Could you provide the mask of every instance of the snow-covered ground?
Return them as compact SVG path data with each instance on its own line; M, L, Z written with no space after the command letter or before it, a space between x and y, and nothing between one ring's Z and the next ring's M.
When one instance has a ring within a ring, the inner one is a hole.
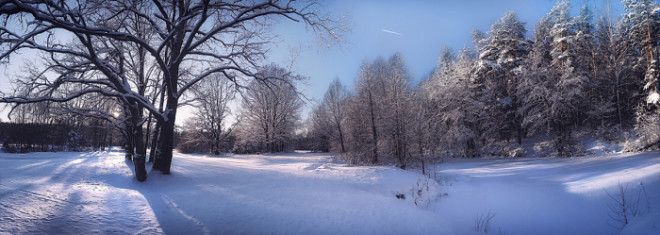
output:
M489 214L493 215L490 225L490 233L495 234L652 234L660 234L660 153L644 153L640 154L619 154L595 157L533 159L460 161L436 165L437 178L443 192L449 194L433 204L433 209L451 224L456 235L474 233L475 222L479 218ZM622 225L614 220L620 218L620 214L612 213L610 207L614 202L610 196L618 198L619 185L627 188L625 196L628 200L630 210L636 209L637 216L630 215L630 223L621 230Z
M331 163L331 156L318 154L256 155L239 155L229 158L214 158L177 154L173 163L172 175L151 174L147 182L139 183L132 178L132 174L121 152L102 152L98 153L36 153L24 155L0 154L0 233L19 234L87 234L87 231L103 233L234 234L451 234L450 226L442 221L436 213L416 206L409 200L400 200L395 197L396 193L410 193L411 186L421 178L419 174L390 167L348 167ZM430 180L429 193L437 194L438 185Z
M271 155L237 155L221 158L176 154L171 175L150 174L147 182L139 183L133 179L131 171L121 152L99 152L94 153L64 153L0 154L0 234L86 234L90 233L245 234L461 234L478 233L474 230L476 218L494 215L488 227L490 234L617 234L621 231L610 220L608 191L615 196L618 184L628 185L628 195L638 195L643 184L648 200L638 202L638 214L624 230L624 234L660 234L660 169L660 153L565 159L535 159L458 161L437 165L432 175L439 183L414 172L388 167L349 167L333 162L330 155L307 153ZM406 199L397 199L396 194L403 194Z

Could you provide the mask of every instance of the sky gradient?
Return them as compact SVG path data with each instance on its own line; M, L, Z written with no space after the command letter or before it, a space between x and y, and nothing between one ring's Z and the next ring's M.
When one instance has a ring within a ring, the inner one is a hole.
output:
M476 29L487 32L492 24L509 11L515 12L526 25L528 37L532 37L533 29L539 19L548 13L554 4L554 0L481 0L445 1L359 1L342 0L324 2L325 8L336 14L345 15L348 19L350 30L345 36L342 44L327 48L318 43L313 32L307 31L303 25L292 22L284 22L275 28L281 39L272 50L270 60L282 64L291 64L291 50L299 53L294 61L294 71L309 77L308 84L302 88L306 96L317 101L321 99L329 83L335 78L339 78L342 83L350 88L353 87L361 64L381 56L388 57L397 52L402 53L414 81L419 81L428 75L435 66L441 50L446 46L458 50L464 47L473 47L471 33ZM572 11L577 12L582 5L588 4L596 16L606 11L607 0L572 0ZM611 0L612 16L618 16L622 10L622 5L616 0ZM314 105L308 105L306 112Z
M476 29L487 32L492 24L509 11L515 12L526 24L529 38L537 21L549 11L555 2L551 0L499 0L495 1L477 0L466 0L462 1L334 1L326 3L328 9L345 14L349 17L351 31L346 35L344 44L324 49L315 41L313 33L305 30L304 26L286 21L275 28L281 36L282 42L272 49L272 61L285 64L290 63L292 49L300 51L294 66L295 71L310 77L309 95L322 93L331 80L337 77L351 87L362 62L372 60L379 56L387 57L397 52L402 53L414 79L418 80L431 72L443 47L447 46L457 50L466 46L472 47L471 32ZM604 0L576 0L573 5L577 7L588 3L597 15L603 6ZM621 9L620 4L614 0L612 4L615 9Z

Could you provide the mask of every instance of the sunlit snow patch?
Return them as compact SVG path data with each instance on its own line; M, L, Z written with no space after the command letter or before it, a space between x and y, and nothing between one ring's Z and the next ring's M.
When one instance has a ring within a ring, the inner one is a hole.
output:
M628 184L639 183L640 180L655 175L660 175L660 163L656 163L648 166L630 168L586 178L579 180L566 182L565 184L567 191L580 194L582 193L595 192L613 188L621 184L623 185Z
M649 104L657 104L660 99L660 94L656 92L652 92L652 93L648 95L646 102Z

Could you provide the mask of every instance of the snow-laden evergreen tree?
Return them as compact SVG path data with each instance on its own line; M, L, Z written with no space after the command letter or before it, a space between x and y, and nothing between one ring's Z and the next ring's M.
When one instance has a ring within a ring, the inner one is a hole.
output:
M410 147L410 151L414 158L423 162L427 158L436 156L436 152L441 143L437 140L443 138L436 133L441 133L439 127L443 124L438 121L439 108L438 110L438 102L430 94L427 88L432 76L432 74L419 83L417 87L412 91L411 110L412 117L411 130L412 142Z
M451 48L445 47L441 52L436 66L428 77L421 81L415 91L414 111L416 122L413 133L416 140L416 147L418 156L427 156L434 157L441 153L439 150L446 150L444 143L446 137L440 133L446 133L446 124L442 121L444 113L443 106L447 104L445 98L446 85L442 79L448 72L448 68L452 66L455 60L455 54Z
M472 38L474 46L477 51L481 51L482 48L488 43L488 39L486 34L482 31L477 29L472 32Z
M570 9L569 0L558 1L552 12L553 26L550 34L552 38L552 69L551 76L555 76L556 84L550 98L550 121L549 126L552 133L555 137L555 145L559 155L568 156L575 152L576 143L573 135L575 130L582 124L586 116L585 110L588 106L588 90L590 69L589 64L591 53L590 44L591 36L588 18L590 17L588 11L582 11L579 17L574 18L570 17Z
M650 0L624 0L625 13L623 20L623 24L628 27L627 34L632 44L640 53L639 58L636 65L644 69L644 90L646 97L646 104L657 107L660 103L660 96L658 93L660 82L660 70L658 58L658 48L660 37L660 10L659 5Z
M523 116L523 127L532 135L545 133L549 130L550 116L550 99L556 83L555 76L552 76L552 58L551 54L552 48L552 39L550 32L553 26L550 13L539 21L536 26L534 36L533 46L528 57L523 75L524 79L521 80L518 87L519 97L521 97L521 105L518 112Z
M475 72L477 81L481 86L482 96L486 99L487 107L492 118L487 122L488 126L484 129L491 131L487 135L499 140L506 140L515 138L519 144L524 136L524 131L522 127L522 118L517 111L521 100L516 91L521 78L524 62L529 52L530 43L525 37L526 30L523 22L520 21L515 13L508 13L493 25L486 41L479 48L479 58Z
M590 102L592 104L589 110L590 119L599 127L609 127L613 125L621 126L620 108L619 107L617 94L618 94L615 83L616 79L612 70L614 63L614 54L612 49L613 29L611 19L606 15L600 17L596 20L593 37L594 48L593 55L594 60L593 71L594 76L591 83Z
M475 64L475 56L473 52L467 48L462 49L457 58L446 58L451 60L442 64L446 67L440 67L435 75L434 79L437 84L436 96L439 101L440 109L440 120L444 125L444 147L452 155L473 157L479 154L480 147L479 142L482 132L480 123L489 115L482 113L483 109L482 103L477 94L477 89L472 78L472 75Z
M590 9L586 4L580 10L578 15L572 19L573 35L573 50L575 54L574 65L574 75L580 77L584 84L581 88L582 89L581 93L585 93L582 102L583 106L578 108L580 108L578 119L583 120L587 120L590 122L575 123L578 124L593 124L594 119L589 114L590 107L593 106L590 102L590 97L593 97L592 93L596 93L598 92L593 85L595 77L595 71L594 69L596 61L594 51L593 22L593 15Z
M642 92L644 99L640 102L637 113L637 123L636 128L643 139L644 145L644 149L658 145L660 138L657 131L660 130L660 86L660 61L659 57L660 51L660 5L651 0L640 0L636 1L628 0L623 1L625 12L622 23L631 46L637 54L637 61L634 62L633 68L636 68L643 80L642 85Z
M635 104L638 103L638 97L641 90L637 69L634 68L633 64L637 59L624 30L623 24L614 25L609 15L600 16L596 22L596 26L594 30L594 51L593 55L594 59L594 76L591 83L590 104L589 115L598 127L603 129L607 138L616 138L617 132L632 127L633 121Z

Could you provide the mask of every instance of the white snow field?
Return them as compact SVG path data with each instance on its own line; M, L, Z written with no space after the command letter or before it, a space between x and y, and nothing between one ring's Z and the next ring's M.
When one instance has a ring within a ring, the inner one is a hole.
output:
M490 234L660 234L660 153L642 153L638 154L615 154L608 156L567 158L536 158L513 160L486 160L455 162L437 165L437 177L442 191L448 193L433 204L433 209L451 224L456 234L477 234L474 229L476 220L489 214L493 215L489 228ZM637 216L629 215L629 224L622 229L622 224L615 221L621 217L609 208L615 202L609 195L618 199L619 184L627 189L625 195L629 205L627 209L636 211Z
M267 155L237 155L221 158L176 154L171 175L165 176L154 172L145 183L136 182L122 152L98 152L94 153L62 153L0 154L0 234L301 234L486 234L475 230L475 221L481 216L494 215L487 227L490 234L660 234L660 153L652 153L559 159L534 159L457 161L436 165L433 175L440 182L428 181L420 174L391 167L350 167L333 162L331 155L306 153ZM637 202L638 213L622 231L611 219L608 192L615 196L619 183L629 186L626 196L637 199L643 185L647 196ZM412 196L419 188L423 189L421 197ZM407 199L397 199L395 194L404 194Z
M258 155L239 155L229 158L215 158L177 154L173 161L172 175L167 176L153 172L145 183L139 183L134 178L121 152L100 152L96 153L64 153L0 154L0 234L87 234L91 233L150 234L155 233L178 234L451 234L450 226L442 221L437 213L416 207L410 200L400 200L395 197L396 192L408 192L421 176L417 173L400 170L392 167L345 167L340 164L330 163L331 156L314 154ZM432 193L437 194L438 185L431 181L430 188Z

